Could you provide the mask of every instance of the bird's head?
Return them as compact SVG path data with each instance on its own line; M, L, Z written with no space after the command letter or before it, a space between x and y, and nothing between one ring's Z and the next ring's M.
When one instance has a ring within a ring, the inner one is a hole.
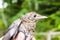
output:
M43 15L38 14L35 12L32 12L28 13L22 17L23 20L28 21L35 21L35 22L41 19L48 18L45 16L41 16Z

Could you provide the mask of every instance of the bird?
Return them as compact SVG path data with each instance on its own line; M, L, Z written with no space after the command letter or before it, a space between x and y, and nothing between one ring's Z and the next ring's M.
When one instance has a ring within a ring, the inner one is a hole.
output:
M5 34L2 40L35 40L34 34L36 26L37 21L41 19L47 18L47 16L43 16L35 12L31 12L27 13L21 17L21 20L20 18L16 20L12 23L8 29L7 33Z

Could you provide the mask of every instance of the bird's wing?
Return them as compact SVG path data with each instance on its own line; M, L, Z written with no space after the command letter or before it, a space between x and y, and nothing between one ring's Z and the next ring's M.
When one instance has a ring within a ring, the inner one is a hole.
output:
M21 21L22 20L18 19L17 20L13 22L11 26L9 28L6 34L2 40L10 40L12 36L16 35L18 31L18 29L21 23Z

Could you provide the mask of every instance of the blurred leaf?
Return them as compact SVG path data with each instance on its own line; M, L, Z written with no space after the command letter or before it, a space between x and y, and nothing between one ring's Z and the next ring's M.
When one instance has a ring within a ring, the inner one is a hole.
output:
M11 23L15 20L18 20L16 19L23 17L21 16L25 14L29 11L26 9L22 9L22 10L18 12L15 16L9 19L8 22Z
M0 18L0 27L2 27L3 26L3 22Z

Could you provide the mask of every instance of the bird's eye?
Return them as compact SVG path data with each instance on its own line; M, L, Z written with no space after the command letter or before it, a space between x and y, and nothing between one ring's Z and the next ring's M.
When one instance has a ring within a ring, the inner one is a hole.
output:
M33 16L36 17L36 15Z

